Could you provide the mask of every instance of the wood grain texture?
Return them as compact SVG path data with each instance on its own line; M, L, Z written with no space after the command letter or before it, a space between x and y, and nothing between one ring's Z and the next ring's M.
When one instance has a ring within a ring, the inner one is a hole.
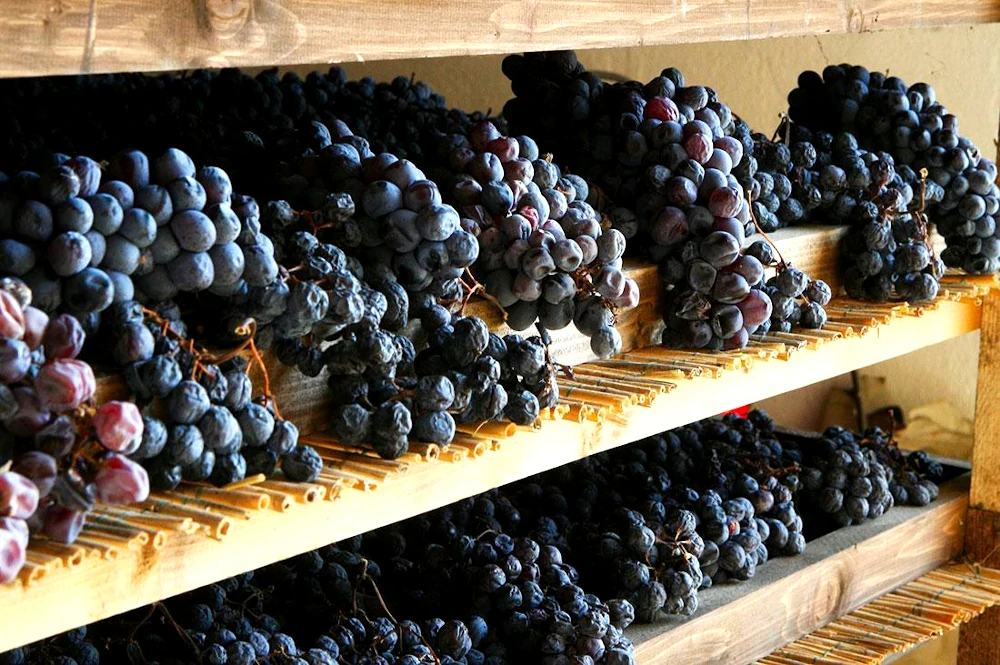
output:
M1000 662L1000 642L997 638L1000 633L1000 608L994 607L960 628L957 665L994 665ZM965 556L969 560L993 567L1000 565L1000 513L980 509L970 506L967 519L966 544ZM978 482L977 476L985 470L974 467L973 486Z
M635 627L627 631L637 647L637 662L647 665L691 665L709 663L716 665L741 665L756 660L876 598L940 566L961 552L964 536L968 481L967 474L944 485L939 500L926 508L896 507L879 520L837 531L809 543L804 556L772 559L758 570L754 578L745 584L717 586L699 594L702 609L692 618L667 620L651 626Z
M705 0L701 2L642 0L365 0L100 0L60 0L53 2L0 1L0 77L121 71L156 71L205 67L310 64L431 56L490 54L566 48L591 48L763 38L795 35L857 32L984 23L1000 21L1000 3L995 0L830 0L822 3L811 0Z
M981 333L972 461L974 470L970 498L971 505L984 510L1000 512L1000 411L997 401L1000 396L1000 294L992 292L986 296L983 305L983 325Z
M993 292L984 299L978 375L974 443L972 455L973 472L970 493L969 528L966 535L966 558L993 567L1000 565L1000 455L1000 415L997 408L997 399L1000 394L1000 296ZM958 655L958 665L983 665L1000 663L1000 608L993 608L961 628Z

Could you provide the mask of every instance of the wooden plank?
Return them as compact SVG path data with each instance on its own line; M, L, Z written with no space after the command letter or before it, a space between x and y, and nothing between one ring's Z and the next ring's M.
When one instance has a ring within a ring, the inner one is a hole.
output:
M991 291L983 301L983 321L985 325L981 332L974 438L972 457L973 471L970 495L969 527L966 539L966 555L969 560L996 567L1000 564L1000 465L1000 453L997 449L997 443L1000 438L1000 415L997 408L997 398L1000 393L1000 294ZM985 665L1000 662L1000 608L993 608L961 628L958 655L958 665Z
M642 0L415 0L405 3L389 0L170 0L155 3L138 0L64 0L48 3L1 0L0 13L0 77L121 71L158 71L201 67L285 65L452 55L473 55L570 48L601 48L673 43L769 38L792 35L865 32L899 28L923 28L1000 21L1000 4L995 0L832 0L827 2L760 0L705 0L701 2Z
M800 351L787 360L759 361L749 372L729 371L717 379L701 378L680 381L675 389L648 407L634 407L626 413L627 424L544 421L541 430L524 429L476 461L419 465L412 471L385 483L372 493L345 489L338 500L294 507L289 513L266 512L254 515L249 521L235 520L224 543L204 537L173 536L160 552L124 550L116 563L87 560L77 569L53 572L32 589L14 585L0 586L0 607L17 607L19 611L5 616L0 638L0 651L106 617L343 539L642 438L697 420L974 330L979 324L979 308L969 303L944 302L921 317L904 317L880 327L877 335L832 341L817 349Z
M895 507L879 520L833 532L810 543L804 556L772 559L747 583L714 587L699 594L702 609L690 619L669 619L650 626L635 627L627 631L636 646L636 661L648 665L742 664L754 661L947 562L961 552L964 540L964 519L968 504L968 474L943 485L939 500L924 508Z

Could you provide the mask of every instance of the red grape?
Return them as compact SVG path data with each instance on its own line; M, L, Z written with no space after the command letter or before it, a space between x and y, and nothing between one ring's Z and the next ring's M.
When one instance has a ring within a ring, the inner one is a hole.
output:
M486 151L493 153L499 157L501 161L505 163L519 157L519 145L513 137L502 136L489 142L486 147Z
M675 103L669 98L660 96L656 96L648 100L643 110L643 119L654 119L666 122L669 121L677 121L680 116L679 111Z

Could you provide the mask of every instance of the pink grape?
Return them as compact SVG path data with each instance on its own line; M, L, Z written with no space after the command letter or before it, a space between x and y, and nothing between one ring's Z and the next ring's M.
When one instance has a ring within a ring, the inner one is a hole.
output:
M625 276L620 270L605 265L597 274L594 279L594 286L596 291L603 296L609 299L615 299L622 295L625 287Z
M41 404L49 409L57 411L70 411L94 396L96 389L96 380L92 369L89 364L75 359L62 359L43 365L35 380L35 385Z
M30 451L17 458L11 468L12 472L19 474L30 480L36 486L39 497L45 497L50 493L55 482L58 472L57 462L55 458L45 453L36 451Z
M511 288L512 292L516 295L519 300L530 302L538 300L542 295L542 287L541 282L535 280L522 273L518 273L514 279Z
M684 139L683 146L690 158L704 165L712 156L713 148L711 140L700 133L696 133Z
M710 157L705 164L706 168L714 168L725 174L729 174L733 166L732 160L728 153L719 148L714 148Z
M98 439L103 446L109 450L127 455L136 451L140 445L143 432L143 422L141 414L137 406L130 402L110 401L101 406L93 418L93 424Z
M87 514L54 503L47 510L43 527L43 533L50 538L60 543L69 544L74 543L83 528Z
M16 579L26 560L26 544L22 540L20 534L6 528L0 528L0 583L6 583Z
M18 473L11 471L0 473L0 515L21 519L26 519L34 513L38 505L39 499L39 490L32 481Z
M540 216L537 209L531 206L523 206L517 212L526 219L527 219L530 224L532 229L537 228L540 222Z
M732 137L722 137L714 140L713 144L715 148L725 151L729 155L732 164L739 164L743 157L744 153L744 146L740 141Z
M597 242L592 236L582 235L573 239L579 246L583 255L582 264L587 265L591 264L597 257L599 250Z
M147 473L143 467L122 455L111 454L103 461L94 478L97 489L97 498L106 505L119 505L144 501L149 496L149 481Z
M67 314L61 314L50 320L43 337L46 358L53 359L66 359L75 358L81 351L85 341L85 333L82 327L74 316Z
M0 337L4 337L10 339L21 339L24 335L26 326L23 309L15 296L5 290L0 290Z
M50 320L49 315L37 308L29 306L24 309L25 325L25 333L23 339L33 351L37 349L42 345L45 332Z

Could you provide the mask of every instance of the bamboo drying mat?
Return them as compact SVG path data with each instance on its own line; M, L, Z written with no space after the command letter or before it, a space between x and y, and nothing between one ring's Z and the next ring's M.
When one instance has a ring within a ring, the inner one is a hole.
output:
M969 621L1000 602L1000 571L967 564L948 564L877 599L757 661L755 665L878 665L891 655L900 653L943 634Z
M628 424L627 411L635 406L650 406L663 394L668 393L677 387L677 381L699 377L719 378L729 371L749 371L758 362L789 359L797 352L816 349L838 339L864 337L877 332L880 326L889 324L904 317L919 317L938 308L940 301L969 301L981 306L984 295L1000 284L1000 277L993 275L977 276L949 273L942 279L938 299L925 305L913 306L903 302L876 303L838 298L827 305L828 323L820 330L797 330L793 333L774 332L766 335L752 335L746 348L736 351L704 351L678 350L655 346L629 351L611 359L592 361L566 369L559 378L560 402L567 410L565 418L575 421L603 422L607 420L623 426Z

